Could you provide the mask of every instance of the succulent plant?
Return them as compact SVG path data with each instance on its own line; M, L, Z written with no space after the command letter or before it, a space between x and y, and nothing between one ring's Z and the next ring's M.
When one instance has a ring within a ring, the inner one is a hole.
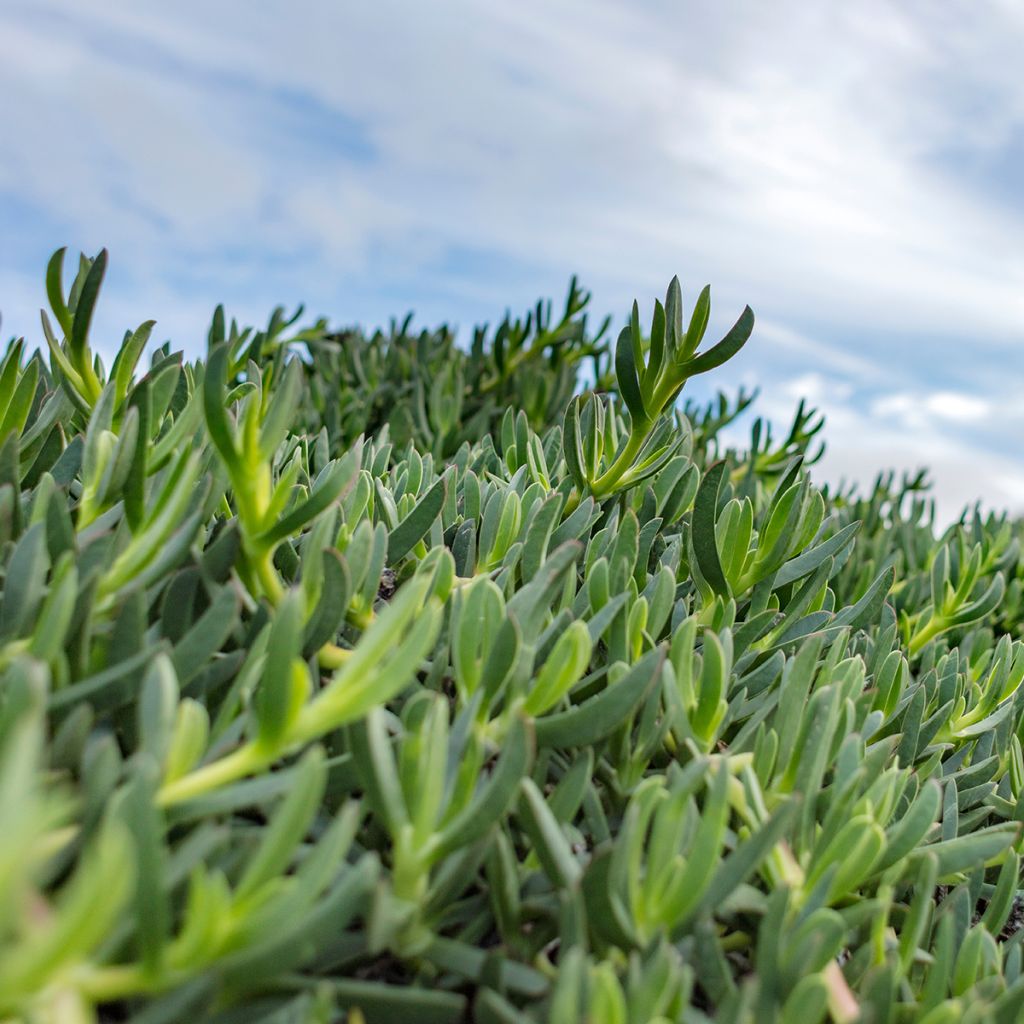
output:
M588 295L573 281L560 319L545 304L460 346L449 328L414 332L409 319L369 336L274 311L265 330L242 329L217 309L202 360L150 343L152 320L127 333L109 369L89 340L108 256L84 257L68 290L60 250L47 268L42 351L12 340L0 369L0 1020L177 1022L377 1021L637 1024L710 1021L1017 1021L1024 996L1020 862L1024 798L1024 661L1020 524L975 510L938 536L924 480L881 475L869 493L817 487L806 470L820 455L821 416L803 405L781 441L758 419L747 451L725 447L722 433L754 400L748 393L703 406L680 395L686 381L737 355L755 327L749 307L720 342L705 347L711 291L701 291L687 320L677 279L646 330L637 305L616 340L587 320Z

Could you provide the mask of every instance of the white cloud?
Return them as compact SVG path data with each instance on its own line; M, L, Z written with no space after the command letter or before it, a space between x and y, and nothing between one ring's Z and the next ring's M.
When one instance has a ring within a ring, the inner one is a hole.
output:
M984 398L973 395L944 391L940 391L926 396L924 400L926 408L934 416L957 423L973 423L983 421L993 414L992 403Z
M918 394L907 392L895 392L884 394L872 400L870 406L872 415L917 430L933 429L941 422L959 425L983 423L993 415L993 403L987 399L976 395L946 391L937 391L932 393Z

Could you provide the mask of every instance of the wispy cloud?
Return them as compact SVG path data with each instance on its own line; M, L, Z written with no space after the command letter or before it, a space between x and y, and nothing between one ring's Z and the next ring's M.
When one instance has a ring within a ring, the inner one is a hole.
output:
M590 2L514 5L298 2L288 5L196 2L82 6L67 0L23 0L0 11L0 91L16 100L0 105L0 208L6 228L0 259L0 301L6 328L34 335L41 266L56 243L112 248L110 287L98 328L113 340L127 324L155 314L164 332L195 351L214 303L259 320L275 302L306 300L316 312L373 322L412 306L426 320L452 316L464 324L561 289L570 271L578 271L606 310L658 293L675 271L693 287L714 281L717 325L750 301L762 324L755 342L719 381L761 383L763 411L780 416L797 383L820 377L831 445L829 471L867 476L862 464L930 462L948 505L977 496L1024 502L1013 482L1024 476L1010 429L1021 424L1006 400L1024 375L1019 354L1024 328L1024 205L1014 185L1024 150L1024 81L1017 72L1024 39L1024 13L1012 0L814 5L793 1L720 5Z

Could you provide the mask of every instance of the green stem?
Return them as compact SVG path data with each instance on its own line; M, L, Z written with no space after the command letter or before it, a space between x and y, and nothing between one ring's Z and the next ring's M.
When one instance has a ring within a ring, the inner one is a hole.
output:
M939 635L947 628L945 623L942 619L932 615L927 624L912 636L908 644L908 650L911 656L915 656L933 639Z
M76 368L85 390L84 398L94 407L102 391L102 387L91 363L87 346Z
M352 656L352 651L338 646L329 642L318 651L318 662L321 667L325 669L331 670L339 668Z
M257 578L269 601L275 607L283 600L285 593L276 570L273 565L273 558L272 551L267 551L253 557L254 566Z
M162 807L173 806L240 779L267 766L273 759L252 743L247 743L221 758L205 765L163 786L157 794L157 804Z
M139 964L127 964L106 966L94 969L77 981L77 988L91 1003L98 1004L106 1003L136 995L155 991L161 988L143 970Z
M626 444L612 464L591 486L591 491L595 497L602 497L613 491L615 486L632 464L635 457L642 447L647 435L649 424L645 422L641 422L634 425Z

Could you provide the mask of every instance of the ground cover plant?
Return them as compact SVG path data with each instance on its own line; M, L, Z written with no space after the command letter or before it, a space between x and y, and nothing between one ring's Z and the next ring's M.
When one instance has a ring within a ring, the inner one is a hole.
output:
M178 1022L316 1021L647 1024L656 1021L1017 1021L1024 998L1020 862L1024 791L1020 526L974 511L938 536L923 480L880 476L870 493L819 489L809 479L822 419L803 407L782 439L756 420L748 448L727 447L722 434L752 397L689 405L682 387L740 352L755 326L748 308L721 340L708 340L709 289L685 307L679 284L617 333L587 319L588 296L574 282L563 310L544 305L457 345L449 328L418 332L408 320L371 335L274 313L263 331L242 330L217 310L200 361L150 343L152 321L130 330L106 368L89 333L108 257L82 258L68 288L60 251L47 268L42 352L11 342L0 367L0 1020Z

